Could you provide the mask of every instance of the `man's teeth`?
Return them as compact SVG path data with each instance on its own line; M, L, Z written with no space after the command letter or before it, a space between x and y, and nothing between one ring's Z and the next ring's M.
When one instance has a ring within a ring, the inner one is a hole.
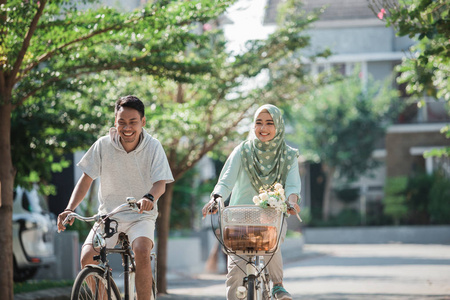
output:
M133 135L133 133L124 133L125 136L129 136Z

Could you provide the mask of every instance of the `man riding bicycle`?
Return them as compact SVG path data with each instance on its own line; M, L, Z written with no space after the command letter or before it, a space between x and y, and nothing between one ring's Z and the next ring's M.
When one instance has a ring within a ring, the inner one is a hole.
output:
M110 212L124 201L128 197L133 197L137 199L140 206L139 214L129 211L117 214L114 218L118 223L118 231L127 234L135 255L136 267L136 291L139 299L150 299L152 279L150 253L154 245L154 236L155 224L158 213L156 203L161 195L165 192L165 186L174 180L164 151L160 142L142 129L146 124L144 103L135 96L126 96L117 100L115 104L115 127L111 128L108 135L102 137L95 142L77 165L84 172L74 189L67 207L58 217L58 230L65 230L63 222L67 215L75 210L85 197L92 183L96 178L100 178L100 185L98 193L99 205L99 213L105 214ZM81 255L81 268L89 264L98 264L93 258L98 252L92 244L95 227L89 234L82 248ZM118 235L114 235L108 241L108 247L114 247ZM75 221L71 220L70 225Z

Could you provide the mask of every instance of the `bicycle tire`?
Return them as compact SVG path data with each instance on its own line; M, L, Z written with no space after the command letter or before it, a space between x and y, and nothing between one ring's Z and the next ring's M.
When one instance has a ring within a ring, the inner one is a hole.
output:
M88 266L79 272L75 280L72 290L71 296L71 300L89 300L106 299L107 295L107 281L104 277L104 270L96 267ZM111 292L111 300L120 300L121 298L120 292L112 278L110 278ZM96 293L92 294L91 290L93 290L88 286L94 284L95 282L95 289Z
M247 300L254 300L255 298L255 279L256 279L254 275L250 275L248 276L247 287Z

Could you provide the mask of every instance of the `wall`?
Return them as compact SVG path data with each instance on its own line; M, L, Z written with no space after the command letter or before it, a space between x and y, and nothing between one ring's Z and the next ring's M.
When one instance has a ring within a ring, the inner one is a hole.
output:
M344 227L322 228L305 228L303 231L305 242L307 244L375 244L398 243L429 244L450 244L450 226L382 226L378 227Z
M408 128L401 125L393 126L389 129L386 138L386 148L387 154L386 158L387 174L388 177L401 176L406 176L412 172L415 169L424 167L422 158L418 156L412 156L409 150L413 147L424 147L441 146L445 145L450 146L450 139L446 139L446 137L438 131L446 124L423 124L421 125L417 125L416 129L408 131L403 131L402 128Z

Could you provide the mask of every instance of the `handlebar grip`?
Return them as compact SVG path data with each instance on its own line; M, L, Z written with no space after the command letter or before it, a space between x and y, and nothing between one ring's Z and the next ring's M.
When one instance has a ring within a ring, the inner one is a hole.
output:
M64 226L68 224L71 220L73 218L73 214L72 216L73 213L71 213L67 215L65 219L64 219L62 223Z

